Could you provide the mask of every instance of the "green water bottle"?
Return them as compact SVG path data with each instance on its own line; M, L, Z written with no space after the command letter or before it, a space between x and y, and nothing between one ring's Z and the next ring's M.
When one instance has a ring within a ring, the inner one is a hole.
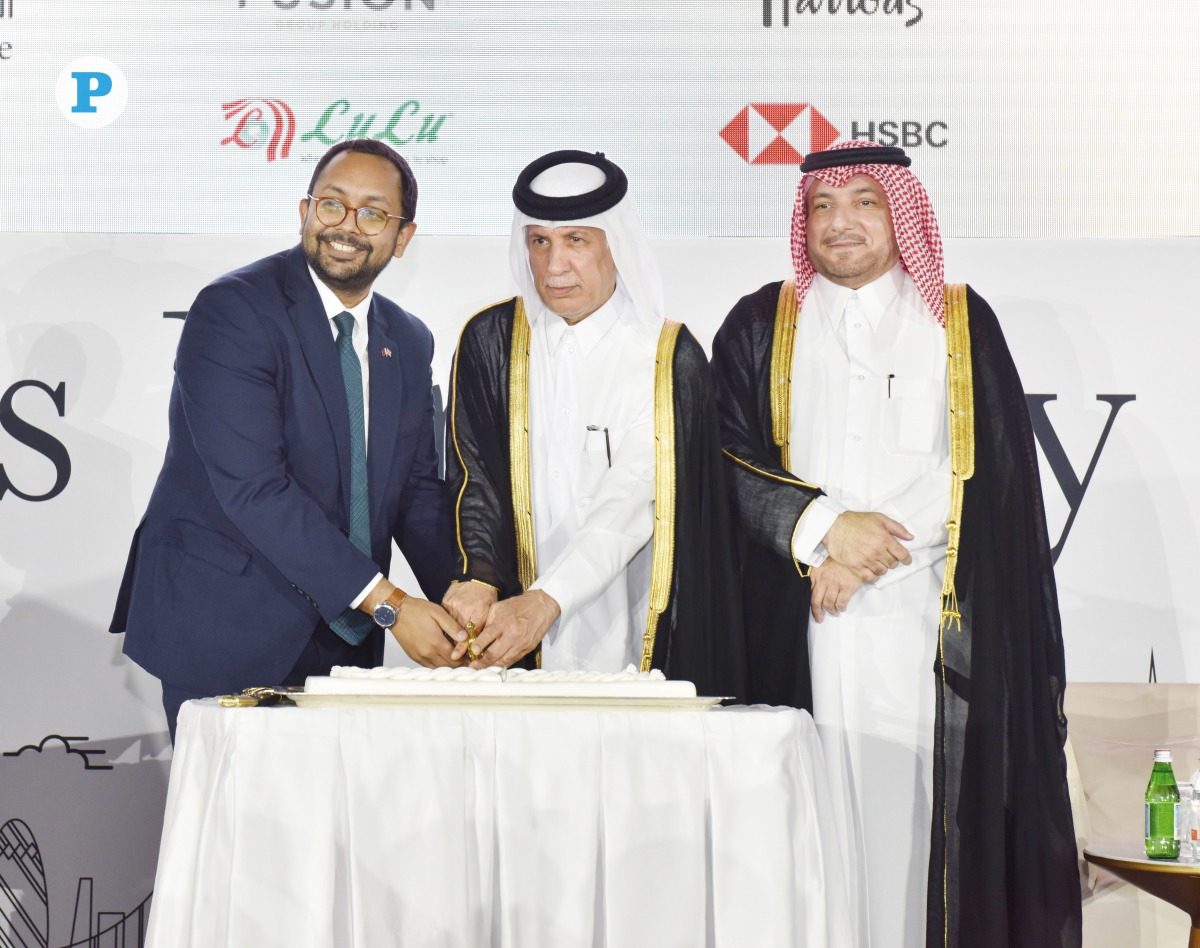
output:
M1145 797L1145 849L1148 857L1158 859L1177 859L1180 851L1179 826L1179 794L1172 766L1172 751L1159 749L1154 753L1154 763Z

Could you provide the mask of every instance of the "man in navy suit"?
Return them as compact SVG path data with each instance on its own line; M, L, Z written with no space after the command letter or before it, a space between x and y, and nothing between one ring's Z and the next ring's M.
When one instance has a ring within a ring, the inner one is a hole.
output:
M413 659L426 666L458 665L466 650L466 633L436 604L449 584L453 546L450 512L436 463L431 377L432 335L422 322L370 289L390 259L401 257L415 233L416 183L406 160L380 141L341 141L321 157L300 207L301 245L222 276L199 293L185 321L177 353L165 461L143 519L136 532L110 630L126 633L124 652L162 682L164 707L173 740L178 707L189 698L239 691L250 685L297 684L338 664L370 667L381 663L385 627ZM408 596L386 579L394 537L429 600Z

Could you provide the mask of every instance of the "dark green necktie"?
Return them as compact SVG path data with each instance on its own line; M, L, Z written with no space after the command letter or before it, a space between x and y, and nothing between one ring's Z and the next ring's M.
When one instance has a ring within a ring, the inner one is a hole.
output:
M354 319L350 313L344 312L332 318L338 330L337 346L349 410L351 462L349 509L349 538L358 549L369 557L371 553L370 516L361 364L352 342ZM374 626L373 619L358 609L348 609L330 623L330 627L341 637L353 646L363 641Z

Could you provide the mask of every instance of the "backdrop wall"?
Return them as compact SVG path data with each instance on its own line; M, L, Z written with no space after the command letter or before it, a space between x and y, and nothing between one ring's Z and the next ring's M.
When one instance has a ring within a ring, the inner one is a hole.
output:
M0 939L59 948L112 928L111 944L136 944L153 875L169 759L156 683L125 659L106 629L129 541L161 463L178 318L208 280L294 241L297 206L317 155L351 133L385 138L411 158L422 188L417 241L377 286L428 322L438 339L434 376L444 385L459 327L472 312L513 292L507 269L508 192L519 168L542 151L569 145L604 150L626 167L665 274L670 308L706 344L737 297L789 272L786 234L801 153L852 136L908 147L948 235L948 279L971 282L996 308L1022 374L1037 432L1072 680L1146 680L1153 657L1159 680L1200 681L1195 579L1200 410L1188 361L1200 337L1189 281L1200 246L1200 189L1193 166L1199 143L1200 79L1190 45L1200 26L1200 8L1186 0L1161 0L1149 11L1108 0L981 4L962 0L574 0L125 0L120 4L0 0L0 434Z

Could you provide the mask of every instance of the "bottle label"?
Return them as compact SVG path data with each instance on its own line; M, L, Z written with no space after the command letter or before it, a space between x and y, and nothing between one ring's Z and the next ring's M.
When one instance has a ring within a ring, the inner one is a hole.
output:
M1146 839L1177 840L1181 839L1179 819L1179 804L1170 802L1145 803L1145 835Z

